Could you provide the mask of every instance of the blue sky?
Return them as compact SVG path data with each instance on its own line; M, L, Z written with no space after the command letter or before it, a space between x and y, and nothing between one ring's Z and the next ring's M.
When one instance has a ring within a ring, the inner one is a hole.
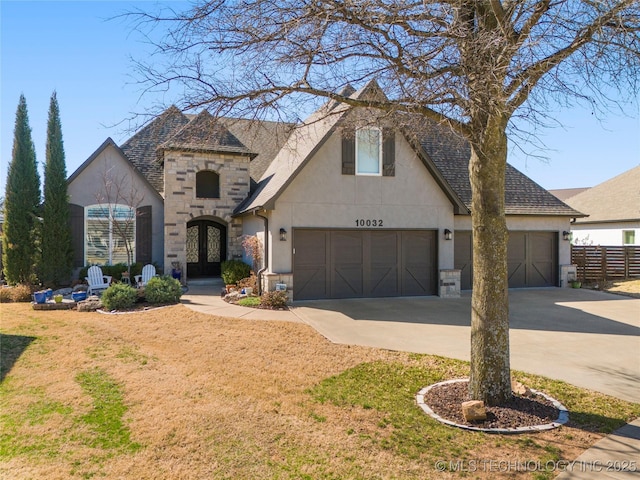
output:
M0 195L4 196L8 163L11 159L15 114L20 94L24 93L27 101L30 124L39 164L44 163L47 114L51 93L56 90L60 107L68 175L72 172L98 148L108 136L120 144L131 135L131 123L126 120L134 114L150 110L159 102L170 103L172 99L146 95L141 97L140 87L135 84L130 57L145 58L152 49L131 31L131 25L122 19L107 20L133 8L154 9L158 1L14 1L0 0L0 128ZM601 124L587 109L561 110L554 116L566 127L546 130L541 137L548 150L542 154L548 158L545 162L533 157L527 157L513 150L509 162L547 189L593 186L640 164L640 118L636 101L634 116L608 115ZM533 147L524 145L528 151L538 153Z

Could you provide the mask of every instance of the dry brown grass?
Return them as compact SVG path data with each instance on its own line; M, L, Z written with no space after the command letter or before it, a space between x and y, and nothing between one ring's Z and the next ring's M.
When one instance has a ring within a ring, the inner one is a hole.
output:
M9 371L0 390L0 406L3 418L20 418L40 401L75 412L69 416L56 410L37 421L18 423L16 428L22 442L39 439L57 448L18 454L0 462L0 477L16 479L39 478L217 479L306 478L446 478L456 475L437 472L433 460L441 457L434 450L416 458L384 447L384 439L393 434L393 429L385 426L380 412L355 406L342 407L314 402L307 391L322 380L364 362L379 360L413 364L416 356L384 350L331 344L305 324L221 318L197 313L180 306L127 315L107 315L61 311L35 312L26 304L2 304L2 333L35 338ZM120 383L128 409L125 418L133 440L143 446L136 452L104 451L78 441L84 427L73 419L90 409L90 400L75 380L77 373L99 367ZM558 451L561 459L572 460L602 436L567 426L550 432L532 435L530 439L472 434L451 429L450 442L460 442L468 458L495 460L524 460L540 457L546 451ZM496 471L476 471L472 477L495 478L501 475ZM504 474L503 478L530 478L532 472L511 472ZM420 421L433 422L425 415Z
M640 298L640 279L630 279L624 280L613 281L608 284L605 291L612 293L621 294L634 297L636 298Z

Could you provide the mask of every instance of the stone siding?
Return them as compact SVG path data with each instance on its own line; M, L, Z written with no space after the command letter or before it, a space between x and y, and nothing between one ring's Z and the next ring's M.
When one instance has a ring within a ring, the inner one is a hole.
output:
M177 151L164 151L164 181L165 203L164 207L165 261L165 273L169 275L172 262L180 262L186 275L186 238L187 222L196 219L210 219L227 226L227 259L242 257L243 252L241 243L242 231L242 219L230 217L236 206L248 196L250 187L249 165L250 157L238 155L211 153L188 153ZM210 170L219 174L220 198L213 199L196 197L196 174L204 170Z
M439 296L442 298L459 298L461 294L460 281L461 271L457 269L442 269L439 273Z

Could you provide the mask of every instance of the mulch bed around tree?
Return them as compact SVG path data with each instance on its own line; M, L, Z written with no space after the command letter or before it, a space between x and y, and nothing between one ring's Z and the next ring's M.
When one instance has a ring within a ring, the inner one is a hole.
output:
M463 425L480 428L493 429L497 428L504 429L541 425L551 423L558 419L559 411L551 401L539 395L535 395L528 397L521 396L514 394L510 402L504 405L492 407L487 407L487 421L467 422L463 417L461 403L470 400L468 393L468 382L457 382L434 386L425 396L424 401L435 413L444 419Z

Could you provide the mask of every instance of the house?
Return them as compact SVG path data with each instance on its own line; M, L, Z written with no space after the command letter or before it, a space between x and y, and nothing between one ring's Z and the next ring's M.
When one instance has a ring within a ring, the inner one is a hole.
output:
M448 129L422 120L387 115L376 119L373 113L330 101L299 125L225 118L216 119L206 112L187 116L173 106L119 147L109 139L69 178L69 193L77 221L73 232L77 247L76 265L122 259L122 247L109 231L118 225L119 218L98 222L93 219L105 211L96 195L107 171L121 179L122 191L135 191L142 200L133 204L117 204L122 216L136 216L136 229L129 233L139 262L155 261L166 274L176 265L186 266L186 278L219 275L222 260L243 257L242 235L257 235L264 243L265 259L260 274L262 288L272 290L276 284L286 284L295 299L426 295L458 295L460 288L471 288L471 192L467 170L470 153L469 144ZM511 166L507 167L506 210L509 231L509 279L511 287L557 286L566 284L566 267L570 262L570 247L561 234L579 214ZM358 91L348 90L355 99L383 94L374 81Z
M584 213L589 216L576 218L571 227L572 243L576 245L604 245L609 246L640 245L640 165L591 188L581 189L577 193L562 199L573 208ZM573 188L564 190L551 190L553 194L560 197Z

